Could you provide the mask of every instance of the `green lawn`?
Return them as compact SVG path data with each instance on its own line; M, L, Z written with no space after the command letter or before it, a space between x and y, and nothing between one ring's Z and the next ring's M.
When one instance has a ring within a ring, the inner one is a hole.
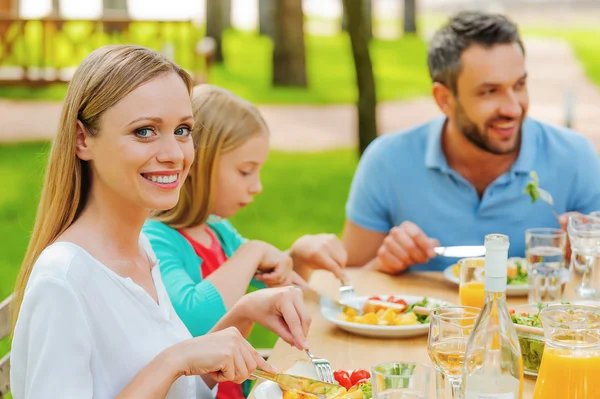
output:
M242 211L231 220L244 236L267 241L282 249L287 249L295 239L304 234L326 232L340 233L344 219L344 205L357 160L355 150L348 149L321 153L285 153L273 151L263 171L264 192L256 198L255 203ZM49 145L45 143L27 143L29 144L0 145L0 178L4 184L4 189L0 191L0 238L2 255L0 259L0 299L10 295L26 247L35 216ZM7 340L0 342L0 357L9 349ZM269 337L263 345L273 341Z
M344 33L334 36L318 36L306 35L308 88L271 87L271 60L272 42L267 38L249 32L228 31L224 36L225 65L216 65L211 72L210 82L228 88L252 102L274 104L304 103L315 104L352 103L356 101L357 95L354 67L348 36ZM429 93L430 84L426 68L426 45L419 37L407 37L394 41L374 40L371 45L372 55L377 82L378 96L381 101L406 98ZM0 97L13 98L61 100L64 96L67 86L62 84L42 89L34 89L23 87L0 87Z

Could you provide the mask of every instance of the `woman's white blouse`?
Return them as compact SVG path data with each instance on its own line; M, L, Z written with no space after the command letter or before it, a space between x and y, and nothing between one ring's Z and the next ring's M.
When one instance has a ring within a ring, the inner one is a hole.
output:
M140 244L153 263L152 274L158 297L158 305L147 292L128 278L120 277L77 245L65 242L54 243L44 250L36 262L27 286L13 341L11 355L11 386L14 399L60 398L65 399L112 399L133 379L136 374L164 349L192 337L175 312L162 282L156 258L147 239L142 234ZM210 390L199 377L181 377L172 385L166 399L214 398L216 389Z

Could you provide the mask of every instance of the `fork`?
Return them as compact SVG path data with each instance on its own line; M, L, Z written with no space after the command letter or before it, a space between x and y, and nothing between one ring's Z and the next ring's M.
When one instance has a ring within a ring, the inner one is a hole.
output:
M355 290L353 286L348 279L344 279L342 280L341 281L342 285L339 289L341 302L342 301L346 301L354 299L356 296Z
M321 381L329 383L335 383L332 367L329 361L325 359L316 357L310 352L307 348L305 351L309 357L314 366Z
M550 205L551 205L553 213L557 220L559 220L559 216L555 208L555 207L552 195L547 191L539 187L538 186L537 190L541 199Z

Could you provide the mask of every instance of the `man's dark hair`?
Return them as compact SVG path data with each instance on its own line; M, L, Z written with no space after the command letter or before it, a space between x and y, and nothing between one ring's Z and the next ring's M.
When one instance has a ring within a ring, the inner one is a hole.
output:
M457 95L457 80L461 69L460 58L463 52L472 45L478 45L489 48L495 45L517 43L525 55L525 50L516 25L503 15L469 11L459 13L451 18L449 22L437 31L431 41L428 52L428 65L431 78L433 82L438 82L449 88L453 93Z

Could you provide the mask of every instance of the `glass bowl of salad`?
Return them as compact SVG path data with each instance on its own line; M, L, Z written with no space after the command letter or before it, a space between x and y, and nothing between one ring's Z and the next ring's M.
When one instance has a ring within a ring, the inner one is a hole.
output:
M545 345L544 337L536 335L521 332L517 332L522 354L524 370L525 374L530 376L537 377ZM517 324L535 327L542 327L541 321L539 315L542 305L535 305L525 304L527 305L509 306L508 308L513 322Z

